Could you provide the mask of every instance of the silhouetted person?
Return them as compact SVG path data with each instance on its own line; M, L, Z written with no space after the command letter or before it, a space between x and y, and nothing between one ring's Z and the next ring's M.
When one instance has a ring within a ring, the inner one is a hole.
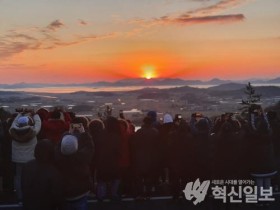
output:
M49 140L45 139L40 141L39 141L35 148L35 157L36 159L29 162L23 167L22 176L23 207L24 210L55 210L62 205L63 198L62 181L61 176L59 172L54 165L54 144Z
M37 136L41 128L41 122L40 118L36 113L33 117L31 113L28 114L24 113L19 113L13 122L9 131L12 137L12 161L15 163L16 167L15 184L18 201L22 201L21 182L21 175L23 166L29 161L34 159L34 150L37 143Z
M97 197L100 202L108 196L115 201L120 199L119 193L118 195L120 180L120 168L119 164L120 154L120 141L121 143L120 129L118 121L115 117L108 117L105 122L105 130L99 138L95 139L96 143L96 165L97 187Z
M169 133L168 138L167 162L169 172L169 176L172 192L173 199L178 199L186 185L186 182L194 180L193 173L193 165L194 167L193 158L193 149L194 141L187 124L184 120L180 121L176 121L175 128Z
M149 117L145 117L143 121L143 125L135 134L133 138L131 143L132 151L132 166L133 176L135 180L135 195L136 199L150 198L151 194L152 183L156 174L155 169L155 164L158 157L156 152L157 150L157 146L159 135L158 130L153 127L153 120ZM146 191L143 190L145 186Z
M59 110L56 110L51 112L50 111L48 119L44 121L42 125L42 129L41 136L44 138L51 140L54 144L58 144L62 137L64 133L68 131L69 129L70 121L66 120L69 118L64 119L64 113Z
M68 210L83 210L88 209L87 199L89 193L92 188L92 183L90 166L92 158L94 152L94 148L92 140L88 133L82 132L84 133L68 133L64 135L61 141L58 145L55 155L55 162L59 170L62 175L63 183L64 200L63 209Z
M93 119L89 124L89 134L91 135L93 142L95 146L95 151L92 159L91 166L90 165L91 169L92 182L95 183L96 181L96 169L97 159L97 155L99 152L99 148L98 141L99 143L102 139L102 138L104 135L105 126L102 120L98 119ZM96 189L92 189L93 192Z
M250 111L250 123L251 129L250 140L249 138L251 144L250 151L252 155L251 158L251 174L254 178L258 187L258 194L260 187L264 187L264 189L268 189L271 185L271 177L276 174L275 159L274 160L273 145L271 135L271 130L270 125L266 116L261 107L255 109Z
M194 174L195 172L197 178L204 179L209 179L210 177L210 162L211 164L210 156L211 152L210 147L210 133L211 127L209 119L205 117L200 114L193 114L190 121L190 128L195 140L194 143Z

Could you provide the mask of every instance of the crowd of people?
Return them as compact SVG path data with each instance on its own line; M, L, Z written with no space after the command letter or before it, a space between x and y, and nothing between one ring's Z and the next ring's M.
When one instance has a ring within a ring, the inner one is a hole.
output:
M148 200L154 194L171 194L174 199L179 199L187 182L193 181L197 179L204 180L215 179L222 180L255 179L257 186L270 187L272 181L274 186L280 186L280 179L276 171L280 171L280 122L276 113L272 111L265 113L259 105L250 106L246 117L242 117L233 113L226 113L213 119L208 118L199 113L192 113L189 123L180 115L172 116L166 113L160 121L155 111L149 111L144 118L141 128L137 130L131 121L125 118L123 114L118 117L113 117L110 112L105 118L90 119L66 112L59 108L51 111L41 108L35 112L31 110L20 110L11 118L1 121L1 164L4 194L9 195L15 191L18 201L23 203L23 209L87 209L87 197L92 192L100 202L108 198L114 201L119 201L124 195L133 197L137 200Z

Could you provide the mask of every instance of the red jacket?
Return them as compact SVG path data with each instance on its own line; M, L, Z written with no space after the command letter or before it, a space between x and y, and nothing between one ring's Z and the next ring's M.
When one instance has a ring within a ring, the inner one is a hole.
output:
M42 126L43 134L44 138L48 139L55 143L55 144L59 143L62 138L63 134L69 130L69 125L71 124L67 121L65 121L58 119L50 119L48 120L43 122Z

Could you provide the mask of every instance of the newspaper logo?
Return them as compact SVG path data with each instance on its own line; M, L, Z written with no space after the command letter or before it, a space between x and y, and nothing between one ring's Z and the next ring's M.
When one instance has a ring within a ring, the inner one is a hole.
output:
M196 199L193 201L194 205L196 205L201 202L205 200L205 197L207 193L208 189L210 185L210 181L209 180L203 181L201 184L199 179L197 179L194 183L192 182L187 183L186 187L185 188L183 191L185 195L185 198L190 201L194 198Z

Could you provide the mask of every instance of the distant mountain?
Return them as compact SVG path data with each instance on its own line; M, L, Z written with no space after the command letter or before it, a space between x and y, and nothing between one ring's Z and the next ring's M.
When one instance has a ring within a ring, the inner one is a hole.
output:
M229 80L223 80L216 78L213 79L205 82L204 81L205 84L214 85L218 85L233 82Z
M217 90L222 91L235 90L244 89L245 87L245 85L244 84L236 83L225 83L227 84L222 84L217 86L209 87L208 90Z
M27 83L5 84L0 84L0 88L5 89L10 89L33 88L56 87L75 87L79 86L88 87L116 87L139 86L146 86L144 87L153 86L166 86L170 85L175 86L198 85L221 85L225 84L234 83L233 81L229 80L222 80L218 78L214 78L208 81L194 80L185 80L177 78L154 78L150 79L140 78L131 78L129 79L124 79L113 82L102 81L89 83L82 83L60 84L38 83ZM251 80L250 82L255 83L262 84L276 83L280 83L280 77L274 79L268 80ZM244 80L239 82L244 84L248 82ZM226 87L229 88L228 84Z
M278 78L270 79L252 79L240 81L240 83L246 83L251 82L253 84L274 84L272 83L276 84L280 83L280 77L276 77Z
M280 83L280 77L273 79L267 81L267 83Z
M137 78L133 79L123 79L109 84L112 86L144 86L154 86L171 85L186 85L186 81L181 79L176 79L162 78L164 79L158 78L149 79L141 78Z

